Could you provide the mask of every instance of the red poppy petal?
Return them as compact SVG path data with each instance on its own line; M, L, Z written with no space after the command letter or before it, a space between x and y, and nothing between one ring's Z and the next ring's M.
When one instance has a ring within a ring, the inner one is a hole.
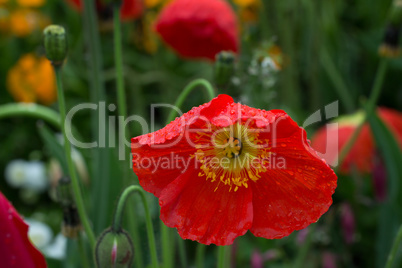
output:
M206 58L214 61L216 54L223 50L238 51L238 29L235 15L229 4L225 1L217 0L205 0L201 1L195 0L176 0L168 4L162 11L157 20L155 28L167 44L177 51L181 56L189 58Z
M159 197L162 190L177 177L186 171L190 165L194 165L194 159L190 155L195 153L195 149L189 146L186 139L182 138L180 142L172 147L168 146L168 148L154 149L149 145L143 145L140 147L132 150L133 156L133 169L137 176L142 187L147 191L152 193L157 197Z
M198 128L197 126L209 121L223 111L233 100L229 95L220 95L208 103L194 108L179 118L177 118L164 128L155 132L137 137L132 139L133 169L139 179L140 184L146 191L150 192L159 197L162 190L166 186L186 170L191 164L193 167L195 159L190 156L196 152L195 144L190 144L194 138L195 132L188 133L188 129ZM184 135L186 130L188 135Z
M252 224L253 215L252 204L252 194L251 190L243 187L234 192L234 191L229 192L229 188L222 185L218 187L217 182L206 181L204 177L198 177L198 170L193 170L192 172L188 171L180 176L165 188L160 197L161 213L161 219L167 226L177 228L180 235L183 239L192 239L204 244L231 245L236 237L245 234Z
M251 231L257 236L268 238L280 238L289 234L295 230L299 230L318 220L321 215L327 211L332 202L331 197L335 190L337 177L324 160L320 159L313 149L307 143L305 131L297 126L295 122L288 116L275 123L274 131L277 139L269 142L269 149L271 153L267 170L258 181L252 184L253 194L254 219ZM272 133L265 138L269 140Z
M395 137L399 143L399 144L402 149L402 113L399 112L394 110L382 107L377 110L381 118L387 125L393 133Z
M356 129L356 126L345 125L337 126L330 125L319 129L312 139L312 147L323 155L324 159L329 163L333 165L337 164L339 153L350 139ZM340 168L340 172L347 175L353 167L363 173L369 172L372 168L372 158L374 150L373 140L368 125L365 125L355 143L344 160ZM335 143L339 144L337 150L326 150L329 148L333 148Z
M195 107L188 112L177 118L165 127L155 132L136 137L132 139L132 146L133 150L139 146L147 144L148 145L161 144L180 138L184 136L184 131L188 130L190 125L197 125L198 121L203 123L208 122L222 113L227 110L228 106L233 103L233 99L229 96L224 94L221 94L209 102L197 107Z
M0 191L0 250L2 258L1 263L2 267L13 267L36 268L43 268L47 267L44 257L31 243L28 237L28 226L18 214L14 208Z

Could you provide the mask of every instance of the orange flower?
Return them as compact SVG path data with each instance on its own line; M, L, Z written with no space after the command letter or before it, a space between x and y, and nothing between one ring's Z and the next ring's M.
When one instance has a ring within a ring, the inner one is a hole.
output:
M7 88L16 101L29 103L38 101L47 105L51 104L55 101L57 97L55 83L55 79L50 62L44 57L39 58L32 54L26 54L20 58L18 62L9 71L7 77Z
M3 18L6 26L8 23L8 27L5 28L16 36L19 37L24 37L36 30L41 30L51 23L48 18L39 12L33 10L27 9L18 9L11 12L7 17Z

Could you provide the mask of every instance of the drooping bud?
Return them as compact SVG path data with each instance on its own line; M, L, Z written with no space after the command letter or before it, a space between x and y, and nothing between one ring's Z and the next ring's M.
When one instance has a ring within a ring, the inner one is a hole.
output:
M214 76L215 82L218 87L227 87L229 84L232 77L234 73L235 67L235 54L229 51L221 51L220 53L216 54L216 59L214 69Z
M54 66L61 66L67 54L68 45L67 44L67 39L65 30L62 26L56 25L50 25L44 29L44 44L47 58L51 61Z
M134 250L132 241L128 233L123 230L116 232L109 228L104 231L98 240L95 250L95 254L96 264L98 268L126 268L130 268L133 260Z

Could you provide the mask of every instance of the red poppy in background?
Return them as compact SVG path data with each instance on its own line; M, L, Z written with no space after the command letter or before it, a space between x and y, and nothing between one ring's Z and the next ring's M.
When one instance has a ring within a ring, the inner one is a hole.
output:
M1 263L1 267L13 267L36 268L42 268L47 267L44 257L31 243L28 237L28 226L22 219L14 208L0 191L0 241Z
M278 110L266 111L235 103L229 95L220 95L208 103L194 108L158 131L137 137L132 139L133 168L143 188L158 197L161 208L161 219L167 226L176 228L183 239L195 240L205 244L227 245L232 243L236 237L244 234L249 230L256 236L272 239L286 236L295 230L299 230L318 220L321 215L327 211L332 202L331 197L336 187L336 175L308 144L305 131L296 124L284 111Z
M127 21L125 20L130 20L138 18L143 14L144 9L144 5L143 0L123 0L123 1L120 14L121 14L121 19ZM102 15L103 14L108 13L112 14L111 7L106 5L100 0L96 0L96 5L98 13ZM84 0L68 0L68 2L72 4L74 7L80 11L82 11L83 7L83 3L81 2Z
M312 147L318 151L323 153L323 156L328 163L333 164L337 161L339 153L348 141L363 118L363 113L356 113L356 114L339 118L336 122L338 123L338 127L333 126L323 127L316 132L312 139ZM376 150L374 140L368 123L363 126L363 128L355 143L344 160L339 170L344 174L350 174L352 168L355 167L360 173L369 173L373 171ZM398 141L401 148L402 148L402 114L394 110L379 107L377 111L379 116L390 129L393 133ZM331 143L338 142L338 150L326 152L326 148L331 148Z
M155 28L165 42L174 49L177 53L186 58L204 58L214 60L216 54L224 50L237 53L239 48L238 35L238 29L235 15L229 4L223 0L175 0L166 5L157 19Z

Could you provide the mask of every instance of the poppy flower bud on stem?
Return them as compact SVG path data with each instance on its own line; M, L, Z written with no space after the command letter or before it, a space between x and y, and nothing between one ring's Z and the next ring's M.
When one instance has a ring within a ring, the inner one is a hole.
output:
M216 55L216 60L214 68L214 76L215 82L218 87L227 87L229 84L232 77L234 73L235 66L234 65L235 61L235 57L234 53L227 51L222 51Z
M134 250L131 238L127 232L123 230L114 231L111 227L103 232L97 242L95 252L95 256L96 264L98 268L126 268L130 268L133 260Z
M51 25L46 27L44 31L44 44L47 58L51 61L54 66L61 66L67 54L68 45L67 44L67 39L65 30L62 26L56 25Z
M135 185L131 185L124 190L119 199L114 218L112 227L104 232L102 236L98 240L95 252L96 261L98 268L109 267L121 268L126 267L130 267L132 260L133 252L133 248L130 237L128 235L122 228L122 218L125 205L128 198L132 193L137 192L140 194L144 206L146 221L146 223L152 266L150 267L157 268L158 264L152 220L150 215L148 205L144 191L141 187Z

